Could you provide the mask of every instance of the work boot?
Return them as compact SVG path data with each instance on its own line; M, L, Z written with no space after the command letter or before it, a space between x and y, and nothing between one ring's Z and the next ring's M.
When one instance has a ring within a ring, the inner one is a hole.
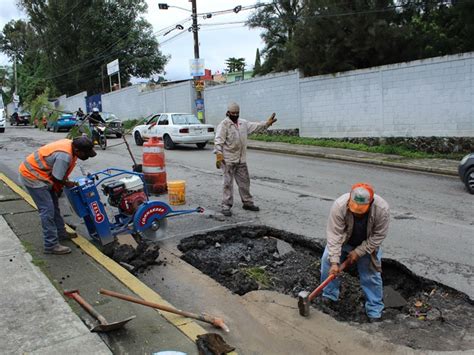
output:
M69 240L77 237L77 233L76 232L72 232L66 231L64 235L59 236L59 240Z
M69 247L61 245L62 244L57 244L57 245L52 248L53 249L48 249L44 250L45 255L46 254L50 254L61 255L71 253L71 249Z
M244 204L243 207L244 210L254 211L256 212L260 210L259 207L256 206L252 204L253 205L248 205Z
M232 216L232 213L230 209L223 209L221 212L224 216L228 217Z
M373 318L369 317L368 318L369 323L378 323L383 321L382 317L377 318Z

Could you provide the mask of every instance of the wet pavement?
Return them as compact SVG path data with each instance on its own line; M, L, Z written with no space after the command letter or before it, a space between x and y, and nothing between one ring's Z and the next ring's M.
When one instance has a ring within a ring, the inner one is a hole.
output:
M89 256L77 245L70 241L61 242L72 248L72 253L67 255L47 255L42 253L41 227L37 211L0 180L0 242L2 273L0 292L2 316L0 330L0 352L4 354L9 353L45 353L104 354L110 353L123 354L150 353L167 350L181 351L190 354L197 354L197 349L193 341L154 309L98 295L98 289L104 288L135 296L123 283L125 279L120 280ZM62 296L62 291L72 289L79 289L81 296L91 304L110 322L120 321L133 315L137 317L127 324L124 329L108 333L90 333L89 329L98 323L76 303ZM125 272L129 279L135 279L139 283L131 274Z

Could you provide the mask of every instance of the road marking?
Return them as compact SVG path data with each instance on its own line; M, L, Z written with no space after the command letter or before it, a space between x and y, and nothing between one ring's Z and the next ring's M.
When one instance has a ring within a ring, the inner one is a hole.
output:
M157 303L175 308L175 307L164 299L157 293L113 260L105 255L84 237L79 235L75 238L70 240L78 246L87 254L117 278L121 282L138 296L147 301ZM162 316L181 331L184 334L194 342L197 340L197 336L208 332L193 320L182 316L167 312L155 310ZM13 191L19 195L34 208L38 209L30 195L22 189L12 180L2 173L0 173L0 180L9 186ZM66 224L66 229L71 232L75 231ZM232 355L237 355L237 352L231 352Z

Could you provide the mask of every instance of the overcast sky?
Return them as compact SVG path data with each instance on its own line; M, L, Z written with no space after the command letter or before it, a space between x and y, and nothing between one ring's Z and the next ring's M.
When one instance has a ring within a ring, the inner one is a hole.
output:
M242 24L227 24L231 22L240 22L246 20L253 10L221 15L216 15L209 19L203 19L202 15L198 19L200 26L199 36L200 48L200 57L205 59L205 68L211 69L213 73L218 70L222 72L225 68L225 60L230 57L245 58L248 70L254 65L256 48L262 49L264 45L260 37L260 30L251 30ZM158 35L158 39L162 53L172 56L165 68L167 80L175 80L189 78L189 60L194 57L193 34L187 30L191 25L191 21L184 22L190 18L190 12L175 8L170 8L166 10L158 10L158 3L161 2L191 10L191 3L187 0L147 0L148 6L148 12L145 16L157 33L164 28L179 23L184 27L184 31L174 30L165 36ZM240 1L224 0L215 1L211 0L197 0L197 13L204 13L232 9L238 5L246 6L255 4L257 0L244 0ZM25 17L16 7L16 0L0 0L1 5L0 20L0 30L10 20ZM0 53L0 65L8 64L8 58ZM220 23L228 23L225 25L215 25Z

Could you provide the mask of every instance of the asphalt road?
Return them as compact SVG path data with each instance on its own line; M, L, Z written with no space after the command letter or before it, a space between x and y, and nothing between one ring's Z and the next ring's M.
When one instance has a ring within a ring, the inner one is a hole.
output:
M261 211L257 213L242 210L239 197L236 190L233 218L222 218L213 211L218 211L221 195L222 173L215 168L212 147L201 150L189 146L166 152L168 180L185 179L187 184L187 207L203 206L208 211L205 216L184 216L171 220L169 226L169 237L179 237L190 233L237 223L261 223L324 241L327 217L333 200L350 189L351 184L362 181L372 183L377 193L387 200L391 207L392 217L389 234L383 245L384 257L396 259L418 274L443 283L466 293L474 299L474 278L473 274L474 258L474 197L465 191L459 179L448 177L359 164L253 151L248 151L248 163L252 181L251 190ZM64 137L64 133L43 132L29 127L7 127L6 132L0 135L0 170L17 182L17 167L26 155L42 144ZM124 145L114 145L122 142L118 139L110 139L107 151L98 151L97 157L82 164L87 171L100 170L109 167L130 168L132 164ZM135 156L141 160L141 149L129 138ZM73 175L80 175L80 170L76 169Z

